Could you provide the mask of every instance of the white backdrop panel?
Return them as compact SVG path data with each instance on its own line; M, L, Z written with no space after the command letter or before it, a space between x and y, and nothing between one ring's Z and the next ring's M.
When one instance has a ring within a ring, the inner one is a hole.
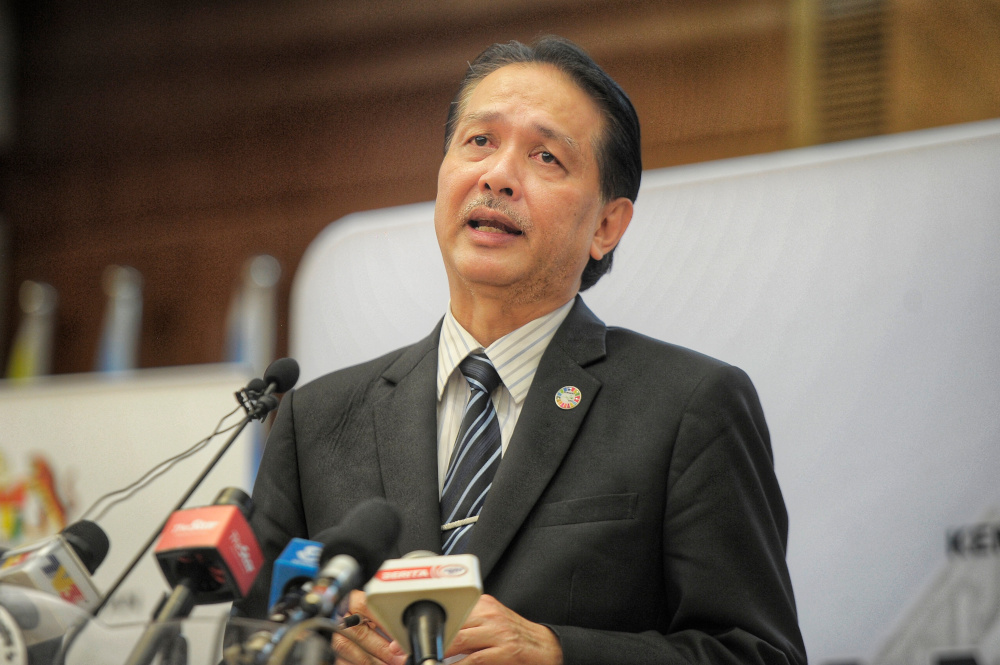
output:
M791 518L789 556L803 631L813 663L840 657L870 658L945 561L944 535L948 527L975 521L1000 498L994 475L1000 466L1000 203L1000 121L988 122L644 173L634 220L617 252L614 271L583 297L608 325L620 325L713 355L744 368L756 382L771 427L777 467ZM426 335L447 306L447 287L432 228L433 205L429 203L352 215L328 227L313 243L300 265L292 292L291 349L302 365L304 380L375 356Z

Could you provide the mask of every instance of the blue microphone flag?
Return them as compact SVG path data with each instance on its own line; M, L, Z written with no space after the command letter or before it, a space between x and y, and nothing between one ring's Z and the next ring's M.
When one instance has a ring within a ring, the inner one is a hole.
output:
M292 586L298 586L313 579L318 572L319 560L323 547L320 542L297 538L293 538L283 551L274 564L268 606L273 607Z

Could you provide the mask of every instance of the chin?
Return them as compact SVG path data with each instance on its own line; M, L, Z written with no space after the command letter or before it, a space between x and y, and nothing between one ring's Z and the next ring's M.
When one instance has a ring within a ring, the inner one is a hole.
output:
M471 287L506 289L510 289L515 288L516 283L505 276L487 272L466 272L461 275L463 282Z
M515 289L518 282L515 276L511 275L509 271L492 268L481 263L478 265L468 266L464 269L457 270L458 278L470 289L482 288L497 289Z

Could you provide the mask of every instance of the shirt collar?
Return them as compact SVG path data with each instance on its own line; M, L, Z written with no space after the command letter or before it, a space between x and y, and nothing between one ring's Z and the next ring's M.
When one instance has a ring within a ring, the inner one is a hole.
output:
M526 396L542 355L559 327L568 315L575 300L571 300L559 308L526 324L502 337L485 349L455 319L449 306L441 328L438 350L437 399L441 400L448 380L464 358L475 351L483 351L497 369L503 383L516 403L520 404Z

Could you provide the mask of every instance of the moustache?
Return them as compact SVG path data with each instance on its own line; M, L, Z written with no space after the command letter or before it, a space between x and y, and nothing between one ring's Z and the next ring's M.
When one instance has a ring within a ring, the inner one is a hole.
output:
M530 231L533 225L529 219L516 210L506 200L489 193L483 193L478 195L467 204L462 211L461 219L468 219L476 208L485 208L496 211L507 217L510 221L519 231L523 232Z

